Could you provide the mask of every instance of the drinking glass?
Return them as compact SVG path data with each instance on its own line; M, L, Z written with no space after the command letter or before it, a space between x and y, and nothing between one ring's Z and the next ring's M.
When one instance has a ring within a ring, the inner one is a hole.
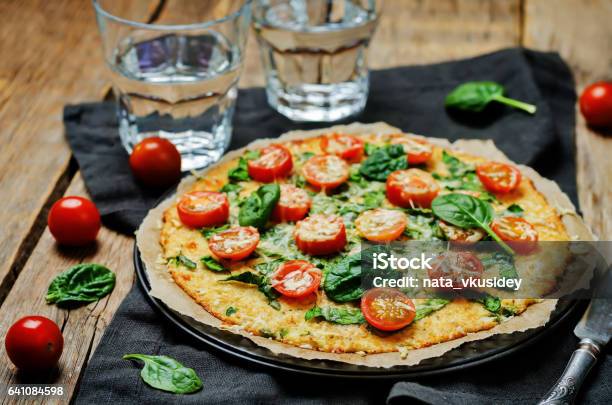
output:
M366 57L367 46L376 27L383 0L255 0L253 14L253 24L256 32L267 82L266 88L268 101L278 112L296 121L334 121L360 112L365 106L369 88L369 79Z
M159 136L172 141L182 155L182 170L201 168L219 160L229 145L232 129L232 120L251 13L251 1L201 0L167 0L162 3L162 9L154 9L158 1L140 0L93 0L97 21L102 38L105 60L110 69L114 92L118 101L119 134L124 147L130 152L135 144L148 137ZM162 17L160 23L148 23L144 16L157 14Z

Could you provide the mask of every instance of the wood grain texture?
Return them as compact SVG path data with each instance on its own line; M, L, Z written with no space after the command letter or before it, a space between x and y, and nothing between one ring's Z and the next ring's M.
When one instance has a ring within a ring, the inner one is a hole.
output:
M133 239L103 228L98 237L98 242L95 246L88 248L59 249L49 232L45 231L2 306L2 315L0 319L0 339L3 343L6 332L12 323L23 316L34 314L45 316L55 321L61 327L64 338L64 350L59 363L59 369L47 375L35 379L19 374L6 355L4 344L0 345L0 382L9 384L18 383L40 383L65 384L71 395L77 384L81 375L81 371L96 347L102 334L119 305L133 284L135 277L131 254ZM112 293L98 302L70 310L47 304L44 299L50 280L71 266L82 262L95 262L106 266L117 274L116 286ZM66 194L87 196L81 176L77 173L68 189ZM0 401L10 401L5 396Z
M588 83L600 80L612 80L612 0L590 0L586 1L564 0L556 0L554 7L549 0L526 0L525 6L524 39L525 46L548 51L557 51L569 64L575 77L578 95ZM576 145L577 179L580 206L585 220L602 240L612 240L612 150L612 133L594 130L588 127L577 108L576 113Z
M65 104L98 99L106 85L106 68L103 62L100 42L91 2L84 0L28 0L28 1L0 1L0 46L3 55L0 59L0 139L1 143L0 164L0 188L2 195L0 217L0 302L17 275L29 251L40 235L41 228L35 226L43 207L51 202L49 198L58 185L66 184L75 171L69 171L70 151L63 137L62 112ZM145 14L149 5L144 4L141 14ZM123 7L136 8L131 2Z
M23 243L36 245L31 256L22 258L25 265L0 309L0 338L4 338L8 326L21 316L36 313L50 317L62 327L65 338L64 353L60 361L60 370L41 378L38 382L63 383L73 392L87 362L119 304L134 282L134 272L131 256L133 239L102 229L95 249L59 250L46 229L38 241L26 237L37 217L43 227L41 208L54 192L65 188L56 182L61 177L67 186L71 172L67 169L69 152L62 135L61 110L63 104L98 98L106 87L97 34L89 2L84 0L57 0L53 2L31 1L0 2L0 43L7 58L0 59L0 139L4 143L0 159L0 189L2 193L0 216L0 282L4 280ZM612 71L612 62L608 44L612 42L612 26L606 17L610 12L612 1L592 0L581 2L569 0L386 0L384 12L370 49L370 65L374 68L434 62L471 56L522 43L538 49L559 51L572 67L580 89L589 81L604 77ZM578 180L581 203L586 219L600 235L611 238L610 193L610 139L590 131L578 114L577 137ZM117 273L117 287L111 295L99 302L73 310L59 309L44 302L44 294L51 279L71 265L84 261L105 264ZM263 85L263 78L256 40L251 32L240 86ZM0 348L0 383L25 382L6 358L3 344ZM86 195L81 178L78 174L70 184L66 194ZM170 8L162 11L159 21L171 19L170 13L181 12ZM34 47L44 39L45 47Z

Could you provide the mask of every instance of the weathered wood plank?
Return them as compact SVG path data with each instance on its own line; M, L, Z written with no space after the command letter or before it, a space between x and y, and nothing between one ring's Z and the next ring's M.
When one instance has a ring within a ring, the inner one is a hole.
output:
M58 323L64 336L64 349L59 365L59 370L38 380L32 380L17 373L15 369L6 356L4 345L0 345L0 381L7 384L40 382L56 384L65 384L71 396L79 380L83 367L97 345L102 334L119 305L133 284L135 277L131 254L133 239L113 232L103 228L98 237L98 243L90 248L72 249L58 248L48 230L44 232L36 247L6 299L1 308L0 327L0 340L3 341L7 330L13 322L24 316L34 314L46 316ZM61 309L54 305L46 305L44 297L48 286L53 277L73 265L82 262L95 262L105 265L116 273L117 278L116 287L110 295L98 302L73 310ZM81 177L77 174L67 191L68 195L87 195ZM1 400L11 402L6 397Z
M58 185L60 179L64 178L64 189L73 173L69 169L70 152L63 138L62 110L65 104L99 98L106 83L105 72L98 32L91 3L83 0L27 1L0 1L0 38L3 55L0 61L0 138L2 145L0 156L0 189L2 193L0 208L0 303L15 278L33 245L40 235L42 228L35 225L41 211ZM131 2L123 7L135 8L135 3ZM141 11L143 16L147 11L147 6Z
M525 22L524 45L536 49L557 51L570 65L575 77L578 95L587 84L595 81L609 79L612 71L612 53L609 48L612 43L612 0L591 0L587 1L559 0L552 5L548 0L525 0ZM576 114L576 141L577 181L581 208L586 221L600 238L604 240L612 238L612 158L612 137L608 134L590 129L577 109Z

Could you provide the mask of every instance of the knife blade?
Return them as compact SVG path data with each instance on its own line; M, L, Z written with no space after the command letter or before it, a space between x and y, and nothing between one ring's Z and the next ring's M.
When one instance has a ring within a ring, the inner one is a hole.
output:
M579 347L573 353L562 375L539 403L549 405L572 404L575 399L581 385L588 373L595 364L601 352L612 336L612 270L608 269L601 281L598 290L581 319L574 329L575 335L580 338Z

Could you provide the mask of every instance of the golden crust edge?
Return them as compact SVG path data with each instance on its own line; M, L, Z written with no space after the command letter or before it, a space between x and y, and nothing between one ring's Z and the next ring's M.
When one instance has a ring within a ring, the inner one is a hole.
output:
M397 352L366 355L351 353L330 353L300 348L258 336L254 336L237 328L230 329L230 331L248 338L258 345L268 349L277 354L283 354L305 359L321 359L374 367L390 367L398 365L414 365L425 359L439 356L452 349L470 341L481 340L496 334L515 333L545 325L556 305L557 300L544 300L543 302L530 306L519 316L513 318L490 329L468 334L461 338L418 349L408 351L401 357ZM173 310L187 317L190 322L200 323L216 328L225 329L223 322L209 313L176 284L160 259L162 254L159 237L163 212L172 204L173 200L198 179L193 175L182 180L175 193L149 212L136 232L136 240L151 286L151 295L159 299ZM521 171L532 180L536 190L556 209L572 240L595 240L594 235L577 214L574 206L556 183L541 176L534 170L524 165L518 165ZM216 164L196 174L200 177L213 167L238 157L247 149L260 148L274 142L283 142L314 137L333 131L360 134L389 134L403 131L382 122L370 124L355 123L307 131L298 130L288 132L277 138L264 138L254 141L242 148L229 152ZM451 143L447 139L425 137L429 141L442 147L492 159L511 162L494 144L491 140L461 140Z

